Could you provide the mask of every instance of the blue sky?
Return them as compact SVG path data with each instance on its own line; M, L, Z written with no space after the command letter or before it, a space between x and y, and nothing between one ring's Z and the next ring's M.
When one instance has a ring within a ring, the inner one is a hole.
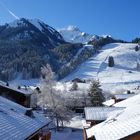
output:
M81 30L86 32L89 33L100 35L107 34L111 35L115 38L128 40L129 41L136 37L140 37L140 0L0 0L3 4L17 16L21 18L22 17L34 19L32 18L38 18L42 20L51 26L55 28L59 28L68 26L69 25L74 25L78 26ZM11 16L5 8L0 5L0 24L4 24L6 22L10 22L14 20L14 17Z

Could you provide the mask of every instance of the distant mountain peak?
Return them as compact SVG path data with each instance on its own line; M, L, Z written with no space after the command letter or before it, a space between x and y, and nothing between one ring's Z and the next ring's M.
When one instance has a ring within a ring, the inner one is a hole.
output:
M78 27L77 26L69 25L66 29L70 31L80 31Z
M81 43L85 44L90 41L95 41L101 38L105 38L110 37L111 39L111 36L106 34L105 35L97 36L99 35L89 34L80 30L77 26L71 25L67 26L66 28L58 29L58 31L63 37L67 42L76 43Z
M74 43L83 43L83 44L87 42L91 39L93 35L91 35L80 30L77 26L70 25L65 28L59 29L58 30L59 32L63 37L66 41Z

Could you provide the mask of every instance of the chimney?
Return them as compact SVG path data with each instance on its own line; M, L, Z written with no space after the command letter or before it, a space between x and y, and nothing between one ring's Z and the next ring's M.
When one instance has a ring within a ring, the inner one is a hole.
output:
M25 113L25 115L31 117L31 118L35 118L33 113L32 108L28 108Z

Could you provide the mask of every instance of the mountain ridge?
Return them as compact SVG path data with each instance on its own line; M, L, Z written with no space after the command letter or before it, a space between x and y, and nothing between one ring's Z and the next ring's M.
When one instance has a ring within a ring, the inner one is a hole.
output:
M112 38L111 35L103 35L99 36L94 34L90 34L82 31L76 26L72 25L71 25L67 26L68 27L58 29L58 31L63 37L66 41L73 43L80 43L87 44L88 42L102 38L106 38L108 37Z
M15 78L19 75L23 75L20 77L24 79L32 78L36 78L40 77L40 68L48 63L50 64L52 69L56 74L58 78L61 78L65 76L74 69L76 68L76 66L85 60L93 54L95 50L94 46L92 49L88 49L88 47L82 47L84 46L80 43L73 44L65 41L59 32L58 32L53 28L43 22L39 20L33 20L22 18L19 20L17 20L9 24L6 24L2 26L0 26L0 61L2 62L0 65L0 78L5 81L14 79ZM83 54L82 59L79 58L81 54L82 53ZM73 59L76 55L79 56L79 57L76 57L73 61ZM80 49L81 50L80 53L78 53Z
M18 73L22 73L22 74L24 78L33 77L31 78L39 77L40 73L40 67L46 64L46 63L50 63L53 65L51 65L54 70L58 68L58 66L53 64L56 63L56 59L51 60L50 58L54 56L52 52L52 48L53 49L61 44L65 44L65 42L62 36L54 29L48 25L44 23L39 21L38 24L43 29L41 30L31 23L30 20L23 18L19 19L21 20L17 20L9 24L7 24L0 26L0 59L2 63L0 65L0 78L4 80L7 80L12 79L16 77Z
M62 79L74 70L75 70L77 66L85 61L92 56L97 53L100 48L104 45L110 43L117 42L119 41L107 36L101 37L97 35L91 38L93 39L89 41L85 44L81 40L80 43L69 42L56 30L50 26L41 21L37 19L28 19L22 18L19 20L17 20L11 23L0 26L0 62L1 60L0 67L0 79L5 81L15 79L19 74L22 79L39 78L40 76L40 68L48 63L50 64L52 69L56 74L57 79ZM70 26L69 30L74 32L74 34L80 32L80 35L86 37L92 36L81 31L76 27Z

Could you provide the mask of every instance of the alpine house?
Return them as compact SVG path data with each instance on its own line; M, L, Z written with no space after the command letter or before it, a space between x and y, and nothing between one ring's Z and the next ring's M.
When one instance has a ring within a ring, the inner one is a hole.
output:
M46 118L45 117L29 108L26 108L18 104L11 101L0 96L0 133L0 139L7 140L29 140L40 140L38 139L50 140L51 134L48 128L48 126L50 122L50 120Z
M109 114L107 119L103 122L90 128L85 130L85 140L116 140L120 139L125 140L139 140L140 138L140 94L139 94L125 100L118 103L113 106L118 107L126 107L122 110L120 110L114 111Z

